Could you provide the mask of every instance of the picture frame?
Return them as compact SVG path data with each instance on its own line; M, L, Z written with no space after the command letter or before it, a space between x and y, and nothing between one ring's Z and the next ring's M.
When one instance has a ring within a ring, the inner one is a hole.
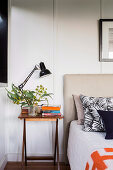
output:
M99 61L102 62L113 62L113 19L100 19L99 22Z
M7 87L8 83L8 0L0 0L0 87Z

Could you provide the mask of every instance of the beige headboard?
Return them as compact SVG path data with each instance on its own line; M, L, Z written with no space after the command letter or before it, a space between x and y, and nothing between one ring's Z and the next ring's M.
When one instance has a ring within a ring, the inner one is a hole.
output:
M101 96L105 97L109 96L113 96L113 74L72 74L68 75L64 75L64 146L65 160L67 163L67 143L68 139L69 125L71 121L77 119L76 111L73 100L72 94L76 94L77 95L82 94L90 96L96 96L94 97Z

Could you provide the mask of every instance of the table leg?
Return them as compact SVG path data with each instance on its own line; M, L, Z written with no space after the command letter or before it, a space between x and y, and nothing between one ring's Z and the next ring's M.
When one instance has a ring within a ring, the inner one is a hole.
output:
M25 140L24 138L25 144L25 166L27 166L27 158L26 151L27 153L26 148L26 120L24 118L24 128Z
M57 162L58 170L60 170L59 157L59 143L58 139L59 141L58 136L58 118L56 121L56 138L57 150Z
M27 166L27 162L26 149L26 120L24 119L23 132L23 138L22 151L22 170L24 166L24 159L25 161L25 165ZM25 151L25 159L24 158L24 149Z
M24 119L23 132L23 138L22 151L22 168L23 170L24 162L24 153L25 141L25 119Z
M56 163L56 151L57 139L57 132L56 134L57 130L57 119L56 122L56 126L55 139L55 143L54 156L54 166Z

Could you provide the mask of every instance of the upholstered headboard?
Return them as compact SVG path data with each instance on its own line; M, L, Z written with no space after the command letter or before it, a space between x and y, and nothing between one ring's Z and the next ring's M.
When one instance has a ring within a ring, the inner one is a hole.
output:
M77 119L76 109L74 105L72 94L77 94L75 95L83 94L85 95L98 97L101 96L105 97L113 96L113 74L72 74L68 75L64 75L64 146L65 160L67 163L67 143L68 139L69 125L71 121Z

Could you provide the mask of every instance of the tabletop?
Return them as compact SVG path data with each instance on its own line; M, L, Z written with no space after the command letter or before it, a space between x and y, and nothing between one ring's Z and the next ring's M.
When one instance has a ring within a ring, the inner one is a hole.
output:
M27 121L56 121L58 119L62 119L65 117L61 115L62 116L44 116L40 115L36 116L29 115L26 113L22 113L17 117L20 119L25 119Z

